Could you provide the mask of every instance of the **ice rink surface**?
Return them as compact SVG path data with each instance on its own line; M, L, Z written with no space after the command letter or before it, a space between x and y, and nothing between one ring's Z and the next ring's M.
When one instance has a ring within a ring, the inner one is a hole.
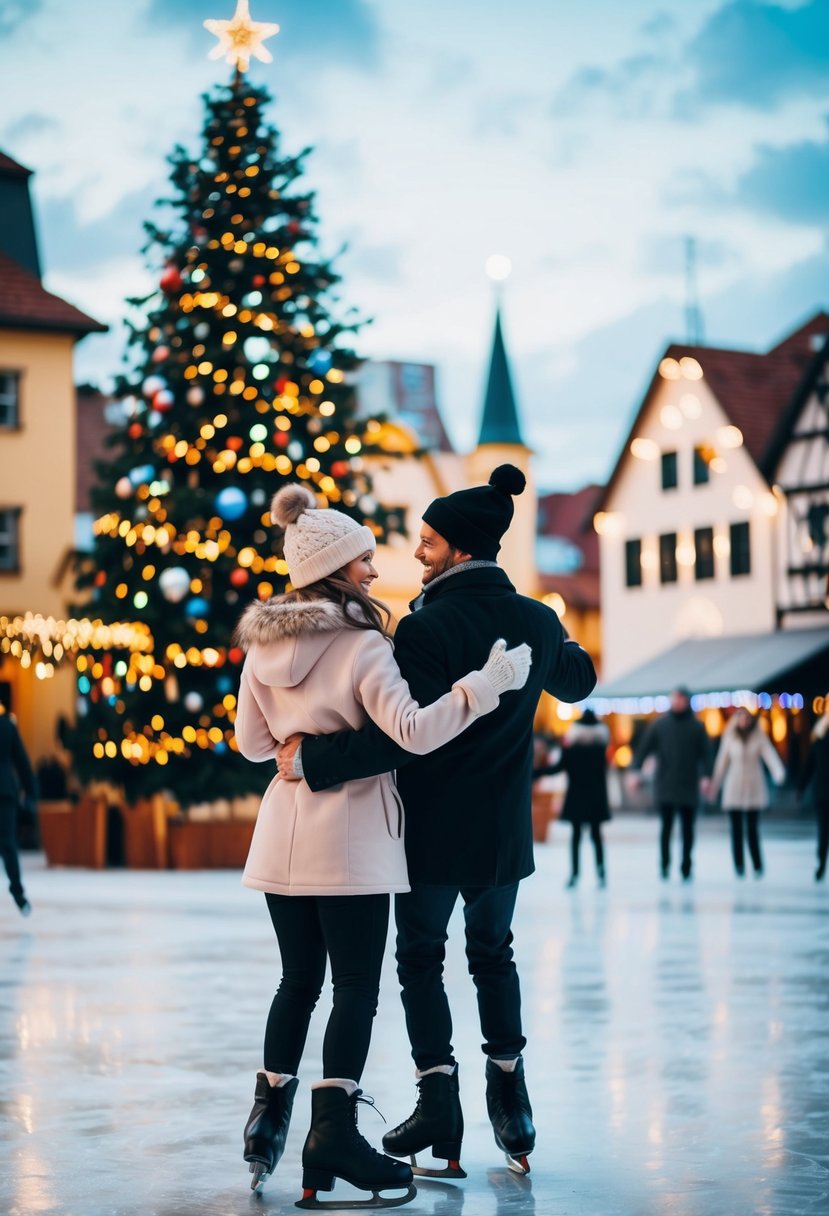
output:
M761 881L733 876L723 818L714 815L701 821L693 884L657 880L656 819L617 817L607 828L609 887L597 890L588 840L583 842L581 886L566 892L568 826L555 825L550 843L537 849L537 874L522 885L515 931L529 1044L524 1056L539 1138L527 1179L508 1172L487 1123L474 989L466 972L460 918L455 918L447 965L466 1125L462 1159L470 1178L456 1184L423 1182L407 1213L454 1216L788 1216L829 1213L829 886L814 884L814 838L810 822L765 824L766 875ZM286 1155L261 1198L252 1197L240 1145L279 962L262 896L242 888L234 871L199 873L47 870L36 854L22 857L34 915L22 921L10 899L0 903L0 1145L0 1213L17 1216L249 1216L293 1211L300 1192L300 1154L309 1112L308 1083L318 1075L326 998L314 1017ZM390 949L372 1049L362 1084L392 1126L410 1113L416 1096ZM385 1126L376 1112L361 1108L361 1130L378 1147ZM356 1195L339 1182L332 1199Z

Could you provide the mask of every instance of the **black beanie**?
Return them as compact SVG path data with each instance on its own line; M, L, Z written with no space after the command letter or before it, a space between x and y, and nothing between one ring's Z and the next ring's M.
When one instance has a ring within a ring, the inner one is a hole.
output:
M488 485L462 490L434 500L423 513L423 520L446 540L451 546L482 560L494 560L499 551L501 538L512 522L514 511L512 497L522 493L526 485L525 475L516 467L507 463L498 467L491 474Z

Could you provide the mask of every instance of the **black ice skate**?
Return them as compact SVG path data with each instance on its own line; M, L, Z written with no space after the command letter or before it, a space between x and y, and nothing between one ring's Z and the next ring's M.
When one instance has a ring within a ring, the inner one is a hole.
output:
M521 1175L529 1173L530 1167L527 1159L535 1145L535 1130L532 1120L532 1112L524 1077L523 1059L519 1055L514 1071L508 1072L502 1069L491 1058L486 1061L486 1095L487 1109L497 1145L506 1155L508 1167Z
M456 1065L453 1074L430 1073L418 1080L418 1097L415 1109L410 1117L383 1137L383 1148L394 1156L410 1156L413 1174L420 1177L435 1178L463 1178L467 1176L460 1164L460 1157L464 1126L459 1094L458 1070ZM417 1166L416 1154L431 1147L434 1158L447 1160L447 1166L442 1169Z
M298 1078L294 1078L282 1086L272 1087L265 1072L259 1071L257 1075L254 1103L244 1130L244 1159L249 1163L252 1176L251 1189L260 1192L268 1176L273 1173L284 1151L294 1098L298 1084Z
M308 1210L335 1210L398 1207L416 1198L416 1189L412 1184L412 1172L409 1167L379 1153L370 1146L358 1130L357 1105L359 1101L369 1102L358 1089L350 1096L344 1087L332 1086L312 1090L312 1123L302 1151L303 1177L303 1196L294 1206ZM359 1189L372 1192L371 1198L343 1201L321 1201L317 1199L317 1191L332 1191L337 1177ZM379 1193L386 1190L405 1190L405 1194L386 1198Z

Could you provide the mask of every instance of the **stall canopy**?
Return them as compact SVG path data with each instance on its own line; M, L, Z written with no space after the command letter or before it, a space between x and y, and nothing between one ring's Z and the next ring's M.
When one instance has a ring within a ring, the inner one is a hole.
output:
M611 681L600 682L590 697L611 699L665 695L678 685L684 685L693 693L706 693L719 690L749 690L754 692L779 687L787 674L829 653L829 625L825 628L782 631L760 634L689 639L678 643L650 660Z

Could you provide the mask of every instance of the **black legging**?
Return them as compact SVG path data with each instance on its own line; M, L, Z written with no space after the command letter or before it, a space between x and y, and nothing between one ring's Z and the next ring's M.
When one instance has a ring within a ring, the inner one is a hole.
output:
M818 859L818 874L821 878L825 875L827 864L827 857L829 853L829 804L823 803L816 806L816 812L818 831L817 851Z
M573 876L577 876L579 872L579 856L582 826L589 826L574 822L572 826L571 847L571 863ZM591 837L595 852L597 870L601 871L604 864L603 842L601 832L601 824L592 822L589 827Z
M17 823L18 807L15 801L0 797L0 853L9 881L9 890L19 906L25 898L20 869L17 845Z
M694 842L695 807L691 806L662 803L660 807L661 820L660 847L660 859L663 873L667 873L670 867L670 846L675 814L680 815L682 834L682 849L681 872L684 877L690 877L692 870L692 858Z
M763 866L759 835L759 810L729 810L731 829L732 852L735 869L739 873L744 872L744 820L749 853L755 872L762 873Z
M323 1043L323 1077L360 1080L370 1044L373 1017L376 1013L381 969L388 927L390 900L387 894L355 896L282 896L268 893L265 898L278 941L282 962L282 979L271 1005L265 1032L264 1065L268 1071L297 1075L311 1016L323 986L327 958L331 961L333 1004Z

